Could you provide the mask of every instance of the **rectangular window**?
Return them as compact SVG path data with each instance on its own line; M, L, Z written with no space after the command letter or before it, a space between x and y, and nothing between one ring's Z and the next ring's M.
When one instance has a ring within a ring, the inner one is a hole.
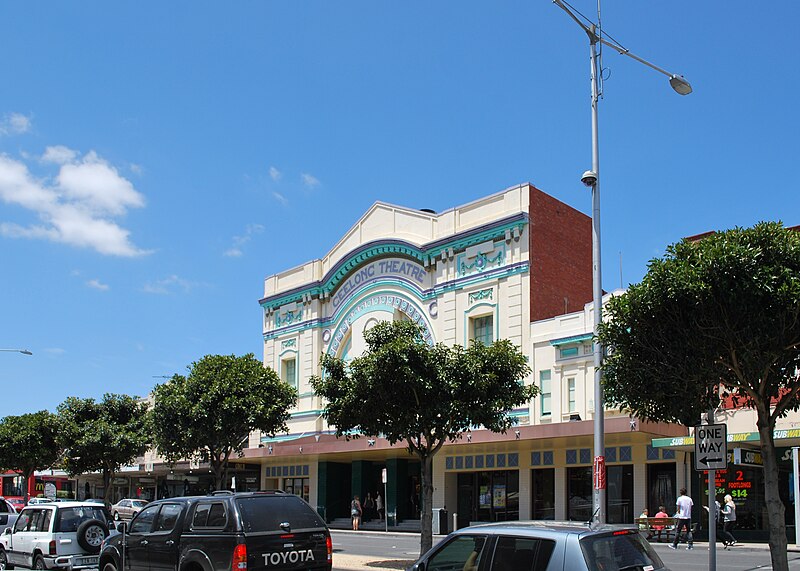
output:
M552 411L551 406L551 370L544 370L539 373L540 381L540 393L539 397L540 405L540 411L542 416L550 416Z
M487 316L472 318L472 339L486 346L491 345L493 341L493 317L490 315Z
M291 386L297 388L297 378L296 361L295 357L290 359L286 359L282 361L282 380Z
M566 348L560 349L560 354L561 358L565 358L574 357L578 355L578 347L570 347Z
M568 411L571 413L576 411L576 382L575 378L567 378Z

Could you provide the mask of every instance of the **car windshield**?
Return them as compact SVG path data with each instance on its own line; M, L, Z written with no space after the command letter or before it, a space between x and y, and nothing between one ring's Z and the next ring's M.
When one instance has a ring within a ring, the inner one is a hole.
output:
M635 529L604 534L592 535L582 539L580 543L589 571L634 571L655 570L664 568L663 563L649 544L648 544Z
M95 519L106 522L103 506L97 506L82 506L59 509L57 514L55 531L60 532L76 532L81 523L88 520Z

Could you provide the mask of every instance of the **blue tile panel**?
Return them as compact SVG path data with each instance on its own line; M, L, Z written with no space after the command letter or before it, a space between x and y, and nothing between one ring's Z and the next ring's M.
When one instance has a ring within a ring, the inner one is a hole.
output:
M294 465L292 466L272 466L266 468L266 477L281 477L304 476L309 476L309 465Z
M543 464L546 465L553 465L554 463L554 452L552 451L545 451L543 454Z
M605 461L608 462L616 462L617 460L617 449L613 447L609 447L605 448Z
M631 446L621 446L619 449L619 462L630 462L632 459L632 450Z
M591 449L585 448L587 449L580 449L580 462L583 464L592 463Z
M497 454L466 456L449 456L445 458L445 470L465 470L489 468L516 468L520 466L519 459L519 453L501 453ZM540 464L553 465L553 451L531 453L536 455ZM532 464L536 463L532 454Z

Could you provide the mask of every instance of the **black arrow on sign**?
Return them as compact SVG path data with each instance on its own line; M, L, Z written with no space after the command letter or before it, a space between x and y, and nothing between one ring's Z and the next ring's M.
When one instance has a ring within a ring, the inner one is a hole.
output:
M711 463L718 463L722 461L722 458L712 458L704 457L699 459L699 462L706 465L707 466Z

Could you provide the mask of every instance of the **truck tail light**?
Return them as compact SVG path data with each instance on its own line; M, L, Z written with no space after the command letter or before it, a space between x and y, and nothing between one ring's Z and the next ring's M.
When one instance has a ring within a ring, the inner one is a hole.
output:
M247 571L247 549L245 544L238 544L235 548L233 553L232 562L232 566L231 571Z
M332 554L333 550L332 545L332 539L330 535L329 534L326 538L327 560L328 562L332 562Z
M51 540L49 543L49 555L57 555L57 544L56 540Z

